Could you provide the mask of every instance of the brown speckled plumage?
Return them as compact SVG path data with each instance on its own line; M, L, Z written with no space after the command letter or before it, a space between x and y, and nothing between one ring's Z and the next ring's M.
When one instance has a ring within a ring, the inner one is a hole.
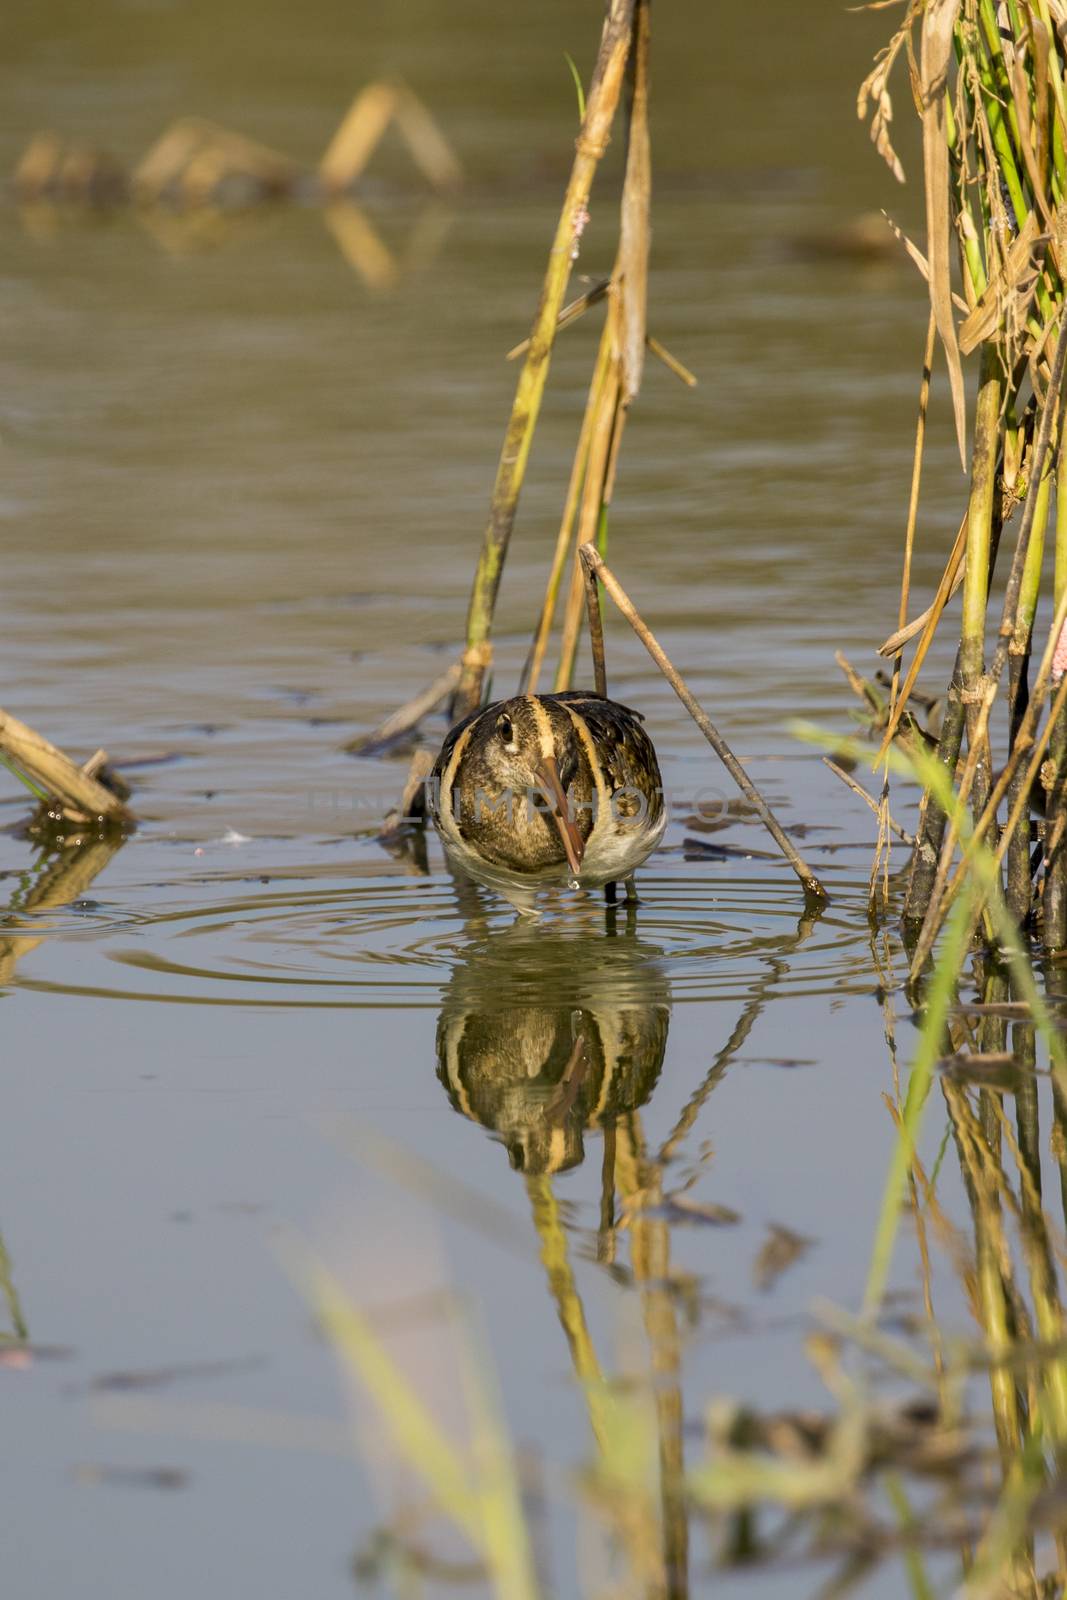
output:
M462 867L519 902L541 885L569 881L596 885L628 877L659 842L665 819L657 758L639 713L589 692L572 692L518 697L488 706L455 726L446 738L431 777L432 816L448 852Z

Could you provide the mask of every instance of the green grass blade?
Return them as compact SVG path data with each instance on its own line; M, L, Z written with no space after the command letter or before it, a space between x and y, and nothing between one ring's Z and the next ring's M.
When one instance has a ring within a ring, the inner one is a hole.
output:
M577 97L579 116L579 121L584 121L586 112L586 102L584 88L578 68L572 56L565 50L564 57L570 70L574 83Z

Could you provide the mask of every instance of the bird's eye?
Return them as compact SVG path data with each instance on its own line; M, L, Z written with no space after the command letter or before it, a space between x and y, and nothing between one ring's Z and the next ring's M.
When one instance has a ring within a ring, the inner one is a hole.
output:
M501 715L497 723L497 729L503 742L508 746L514 741L514 733L512 721L507 715Z

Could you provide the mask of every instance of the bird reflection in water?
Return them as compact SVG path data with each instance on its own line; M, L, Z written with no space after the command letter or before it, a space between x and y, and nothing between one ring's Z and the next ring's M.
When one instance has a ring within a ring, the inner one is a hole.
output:
M558 933L517 924L502 940L499 935L477 947L449 982L437 1027L438 1074L455 1109L495 1134L506 1147L513 1168L532 1176L559 1173L579 1165L584 1158L584 1136L589 1129L606 1130L649 1100L661 1070L669 1028L671 996L659 949L631 934Z

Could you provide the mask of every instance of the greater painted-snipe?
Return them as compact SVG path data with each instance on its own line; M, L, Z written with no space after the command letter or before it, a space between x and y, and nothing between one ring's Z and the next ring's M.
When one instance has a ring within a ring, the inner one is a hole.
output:
M656 754L638 712L590 692L571 691L522 696L489 705L457 724L447 736L431 775L431 812L449 857L471 876L504 894L519 910L530 910L536 890L558 884L592 887L626 881L628 896L633 896L633 874L657 846L667 821Z

